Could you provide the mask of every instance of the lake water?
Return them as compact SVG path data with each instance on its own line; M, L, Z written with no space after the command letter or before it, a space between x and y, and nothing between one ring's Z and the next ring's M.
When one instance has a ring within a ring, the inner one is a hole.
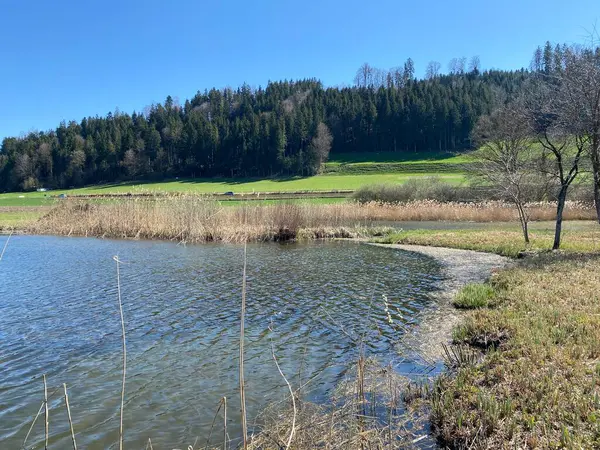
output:
M238 350L243 247L238 245L181 246L171 243L28 236L13 236L0 266L0 449L20 448L43 399L42 373L48 378L51 442L54 448L68 448L71 444L61 383L67 383L78 447L96 449L113 447L118 440L122 353L114 254L124 262L120 269L126 328L128 361L124 425L126 446L143 449L150 436L155 448L185 448L196 440L204 444L221 397L228 397L231 437L239 436ZM311 380L306 389L311 400L324 401L358 353L352 337L376 329L376 339L371 339L366 353L379 357L383 363L393 362L400 371L412 369L413 362L394 351L398 332L387 323L381 295L387 295L394 320L405 323L414 321L417 314L431 302L430 293L437 288L442 276L437 261L422 255L347 242L317 242L302 244L254 244L247 247L248 281L245 370L249 424L268 402L285 398L287 391L270 355L272 343L282 369L294 385ZM43 448L43 413L27 440L28 447Z

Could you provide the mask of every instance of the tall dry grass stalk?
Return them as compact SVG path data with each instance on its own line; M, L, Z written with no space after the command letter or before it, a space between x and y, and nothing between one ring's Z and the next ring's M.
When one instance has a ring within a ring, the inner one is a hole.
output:
M123 426L124 404L125 392L126 370L126 363L127 359L126 348L126 339L124 318L121 294L120 273L120 264L121 262L118 256L114 256L113 259L116 263L117 277L117 290L121 324L122 336L122 355L123 359L122 382L121 397L120 420L119 445L120 450L123 450Z
M278 371L287 386L291 397L292 407L292 419L291 423L289 436L286 444L284 448L287 450L290 448L295 431L296 427L297 408L296 407L295 394L290 383L284 374L279 364L275 354L275 350L273 342L271 341L272 356L275 363Z
M239 385L240 391L241 413L242 439L244 450L247 450L247 420L246 411L245 390L244 367L244 351L245 329L246 292L246 280L247 258L247 246L245 243L244 248L243 279L242 277L242 301L241 306L240 329L239 358Z
M4 255L9 242L12 235L13 234L12 231L11 232L7 238L4 245L1 253L0 254L0 261L2 261Z
M42 402L38 411L36 415L35 415L30 427L24 439L22 446L22 448L26 449L26 443L36 422L42 411L44 407L44 402Z
M332 395L331 402L321 405L306 401L297 401L297 415L294 420L293 407L282 409L279 403L268 407L263 414L263 423L259 432L254 436L249 448L259 450L275 448L284 449L293 425L295 429L293 444L289 448L300 450L319 448L334 450L385 449L403 449L414 448L413 442L422 440L422 436L426 433L426 411L416 411L418 407L415 402L415 414L400 407L400 400L409 380L399 374L389 366L383 367L373 359L363 358L349 371L347 378L338 385Z
M518 220L517 212L512 205L501 202L469 203L444 203L426 200L393 205L376 203L302 204L283 203L272 205L221 206L218 202L192 196L179 196L171 198L161 198L156 200L138 199L122 200L104 204L87 203L82 201L68 200L56 207L34 224L31 229L34 233L122 238L164 239L195 243L217 241L234 242L284 240L292 238L355 237L361 229L379 221L446 221L505 222ZM568 202L565 213L565 220L584 219L595 219L593 204ZM527 205L531 220L555 220L556 206L552 203L533 203Z
M43 376L44 391L44 395L45 417L45 447L44 445L45 450L49 449L48 448L49 430L49 416L48 397L46 377L45 373Z
M74 431L71 413L69 403L69 401L67 389L67 385L63 384L64 389L65 403L67 411L70 428L71 436L72 440L73 450L77 450L77 448Z
M227 397L225 396L224 395L223 400L224 417L223 428L223 450L227 450Z
M224 442L223 447L225 450L227 441L226 436L226 422L227 418L226 407L226 397L222 397L218 404L218 406L213 419L207 439L206 443L204 447L206 449L211 448L210 443L212 435L216 422L218 415L222 407L224 410L225 429L224 434ZM190 447L193 449L196 446L194 445Z

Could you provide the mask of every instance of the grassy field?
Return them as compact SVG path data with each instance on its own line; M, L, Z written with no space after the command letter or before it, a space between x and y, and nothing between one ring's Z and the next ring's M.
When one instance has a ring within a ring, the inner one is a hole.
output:
M380 242L435 246L474 250L495 253L510 257L516 257L526 252L545 250L551 249L554 235L554 222L546 221L542 222L531 222L529 227L531 242L528 247L524 244L521 230L518 223L499 226L492 225L483 229L425 230L413 230L401 231L386 237ZM580 221L564 221L562 250L569 252L600 252L600 226L593 220Z
M14 229L19 229L38 219L44 213L44 209L35 208L35 210L29 211L3 211L0 207L0 231Z
M597 268L600 261L600 226L594 221L566 222L563 251L550 253L552 223L532 224L532 245L525 247L517 226L508 225L482 230L406 231L389 236L385 241L479 250L515 257L527 249L530 253L492 276L491 280L483 285L466 287L455 299L455 307L470 309L462 323L454 331L455 350L447 362L450 371L437 379L428 400L431 407L431 423L443 446L450 448L495 449L499 448L566 449L600 448L600 276Z
M411 153L411 152L404 153L383 152L379 153L348 153L332 154L326 164L367 164L390 163L417 164L434 164L438 163L461 164L469 162L469 157L465 154L456 154L448 152Z
M191 193L204 194L221 193L231 191L237 193L266 192L328 191L337 190L354 190L366 184L381 183L401 183L411 178L420 177L434 174L412 173L378 173L362 175L341 175L327 174L302 178L297 177L276 179L183 179L152 183L152 182L121 183L92 186L70 190L60 190L43 193L34 192L28 193L14 193L0 194L0 206L34 206L50 204L53 200L50 198L60 194L75 195L158 192L165 193ZM464 174L456 173L454 174L440 174L438 178L451 183L460 183L465 181Z
M325 174L335 173L342 174L367 174L380 172L436 174L447 173L460 173L465 171L465 165L469 163L469 157L464 154L454 154L453 153L398 153L374 153L343 154L335 155L324 165L323 170Z

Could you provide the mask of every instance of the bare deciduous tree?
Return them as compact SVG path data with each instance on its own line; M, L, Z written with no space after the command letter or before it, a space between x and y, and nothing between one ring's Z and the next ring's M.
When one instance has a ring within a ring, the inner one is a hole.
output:
M356 86L365 88L371 86L373 83L373 76L374 68L367 63L363 63L357 71L354 80Z
M562 55L564 62L563 70L556 74L562 87L562 92L560 108L568 115L569 124L575 133L587 137L588 151L591 162L594 182L594 197L598 221L600 222L600 49L591 47L585 48L577 48L573 46L564 50Z
M312 171L316 173L319 171L322 165L328 158L332 143L333 137L328 127L324 123L320 122L317 127L317 129L309 147L309 156L311 160Z
M394 82L395 86L399 88L404 86L404 69L401 67L396 67L392 69L391 68L390 74L391 72Z
M427 66L426 71L426 78L429 79L433 79L440 75L441 65L439 62L435 61L430 61Z
M536 50L535 51L530 64L530 70L535 73L540 73L543 69L543 53L541 47L538 46Z
M490 115L481 117L474 130L473 136L475 140L481 147L477 154L477 160L472 164L471 173L476 179L481 181L499 197L514 204L517 210L522 229L525 242L529 243L528 225L529 217L525 206L527 189L532 177L532 147L531 130L528 125L524 108L521 103L514 103L500 108Z
M462 57L458 58L452 58L449 63L448 67L449 71L449 73L454 74L464 74L465 72L466 65L467 59L466 57Z
M549 79L537 84L534 91L529 95L527 110L530 123L537 141L550 157L551 176L558 182L556 223L553 250L560 249L563 215L569 188L579 175L581 159L588 142L588 137L579 126L578 120L579 108L571 100L568 86L560 80L554 79Z
M479 56L473 56L470 61L469 66L469 72L474 73L479 73L481 69L481 64Z
M457 58L453 58L449 61L448 66L448 72L451 74L456 74L458 69L458 60Z
M52 151L50 144L46 143L43 143L39 146L37 154L38 164L42 172L42 176L48 177L52 177L53 168Z
M459 72L457 73L464 74L466 71L467 57L462 57L458 59L458 66Z
M374 68L373 71L372 83L372 87L377 88L384 86L385 86L387 77L387 71L382 69L376 68Z

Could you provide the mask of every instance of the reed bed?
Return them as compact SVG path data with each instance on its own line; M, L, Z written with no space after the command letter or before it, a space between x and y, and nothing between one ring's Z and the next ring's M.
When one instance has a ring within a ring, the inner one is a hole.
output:
M316 448L331 449L379 449L404 449L419 448L417 444L433 445L433 440L426 430L427 412L420 401L430 390L428 382L416 383L401 375L393 367L380 365L376 360L361 356L349 370L349 374L336 388L329 402L324 405L304 401L300 398L296 399L297 409L286 408L277 403L270 405L262 414L262 424L258 433L252 436L249 445L250 450L281 449L307 450ZM295 431L292 442L288 441L291 431ZM416 390L418 394L413 397L412 392Z
M173 240L195 243L219 241L223 242L274 241L298 238L342 238L365 237L380 234L381 230L372 229L377 222L428 221L510 222L518 220L516 212L510 204L501 202L469 203L443 202L424 200L392 205L372 202L363 204L351 202L336 204L300 204L284 203L272 205L244 205L236 207L221 206L218 202L195 196L178 196L156 200L130 199L101 204L75 200L68 200L58 205L30 227L31 232L46 234ZM583 203L569 202L565 212L565 220L591 219L595 217L593 206ZM555 216L555 205L551 203L531 203L527 208L532 220L553 220Z

